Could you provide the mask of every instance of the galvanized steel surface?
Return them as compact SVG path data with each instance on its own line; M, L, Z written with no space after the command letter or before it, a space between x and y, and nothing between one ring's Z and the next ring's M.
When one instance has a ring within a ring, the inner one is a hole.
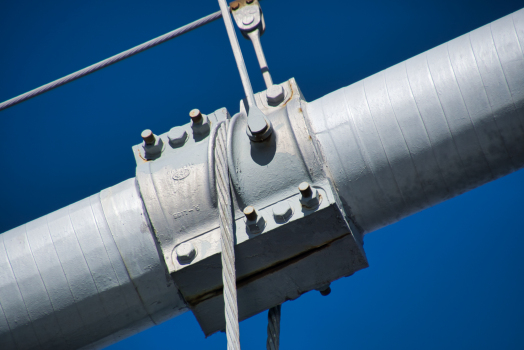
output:
M345 88L336 91L308 104L309 122L333 179L346 208L357 225L367 233L514 171L524 166L524 38L524 10L520 10L492 23Z

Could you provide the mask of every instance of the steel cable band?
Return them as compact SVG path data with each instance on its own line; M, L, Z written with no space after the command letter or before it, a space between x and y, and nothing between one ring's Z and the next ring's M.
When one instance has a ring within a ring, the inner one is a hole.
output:
M218 19L222 17L221 11L216 12L179 28L139 45L99 62L73 73L20 95L10 99L0 104L0 110L6 109L17 104L32 98L46 92L92 73L132 56L165 42Z
M279 348L280 325L281 313L281 304L271 308L268 312L267 340L266 346L267 350L278 350Z
M229 120L217 126L215 149L215 173L219 214L221 231L222 268L223 290L225 309L227 345L228 350L240 350L238 314L236 283L233 228L233 221L231 205L231 199L229 175L227 157L227 144L226 139Z

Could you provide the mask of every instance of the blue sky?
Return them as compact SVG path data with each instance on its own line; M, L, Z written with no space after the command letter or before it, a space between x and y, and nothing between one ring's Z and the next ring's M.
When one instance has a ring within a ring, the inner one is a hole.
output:
M332 284L332 294L322 298L318 292L311 292L282 306L281 349L524 349L524 236L523 219L524 171L520 171L365 236L365 247L371 267ZM135 169L131 146L140 142L140 132L147 127L159 134L188 121L189 110L199 107L205 114L226 106L232 115L236 111L243 92L223 23L219 21L75 82L0 113L3 160L0 175L0 233L72 203L133 176ZM262 41L275 83L295 77L308 102L334 91L521 8L522 1L393 1L339 2L263 0L267 29ZM0 6L0 98L1 102L218 10L217 1L57 1L48 2L36 1L3 1ZM220 333L205 339L192 313L188 313L114 345L113 349L158 349L162 348L225 349L225 335ZM267 323L265 312L240 324L242 349L264 349ZM239 37L255 92L265 89L250 42Z

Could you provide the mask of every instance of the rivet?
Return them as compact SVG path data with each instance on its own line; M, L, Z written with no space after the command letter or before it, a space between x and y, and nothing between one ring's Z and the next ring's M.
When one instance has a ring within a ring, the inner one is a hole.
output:
M145 129L141 134L141 136L143 139L146 145L150 145L154 144L156 140L154 135L152 131L149 129Z

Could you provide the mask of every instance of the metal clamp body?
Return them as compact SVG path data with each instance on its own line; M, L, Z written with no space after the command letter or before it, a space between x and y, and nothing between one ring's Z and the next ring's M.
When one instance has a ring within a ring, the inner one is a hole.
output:
M257 106L268 118L274 130L270 137L261 142L252 142L245 135L247 120L246 106L241 103L241 111L231 119L227 139L228 161L233 192L235 248L240 321L271 307L366 267L367 263L362 247L360 234L347 219L337 194L326 175L304 120L305 101L295 81L291 80L280 85L286 96L283 103L276 107L268 105L264 92L254 95ZM182 295L192 309L204 332L208 335L224 328L221 269L221 247L212 158L216 123L227 118L227 112L220 110L207 116L211 122L211 136L199 141L188 140L184 146L166 151L157 160L141 164L137 169L137 178L145 205L169 271ZM308 182L322 199L317 207L304 207L297 186L304 181ZM247 220L241 210L249 205L255 207L258 216L253 220ZM275 288L275 293L264 292L270 284ZM282 203L289 205L288 209L282 210ZM326 251L330 251L330 259L325 259ZM295 283L290 283L290 276L294 276Z

